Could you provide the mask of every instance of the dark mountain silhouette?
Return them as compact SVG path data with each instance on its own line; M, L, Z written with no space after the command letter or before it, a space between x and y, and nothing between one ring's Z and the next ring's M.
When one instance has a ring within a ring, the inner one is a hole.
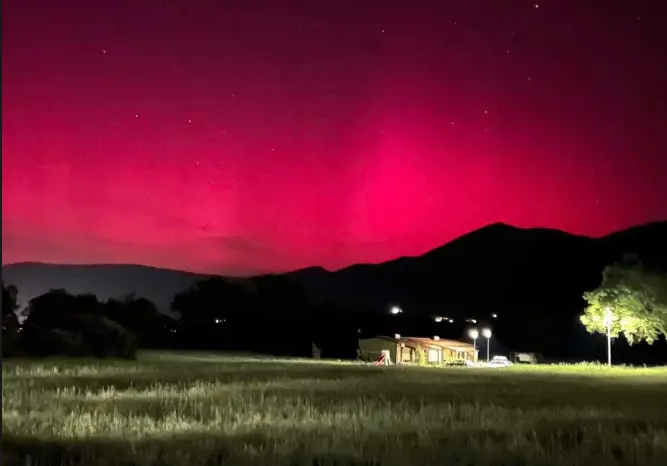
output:
M444 315L455 318L457 331L460 337L464 317L492 322L495 335L514 350L532 350L537 348L548 353L574 356L581 353L581 345L590 344L577 318L583 308L582 293L596 287L600 282L602 268L618 260L626 253L636 253L648 265L667 271L667 221L632 228L597 239L546 229L522 229L499 223L479 229L417 257L404 257L378 264L357 264L332 273L318 266L284 274L304 287L312 307L332 309L342 312L386 313L391 305L401 305L406 318L422 319L424 331L453 332L433 328L433 316ZM151 300L162 310L167 310L174 295L205 276L184 272L129 265L96 265L92 266L25 264L3 266L4 282L17 285L21 302L53 288L64 288L73 293L94 293L102 299L122 296L132 292ZM498 314L498 319L491 319L491 314Z

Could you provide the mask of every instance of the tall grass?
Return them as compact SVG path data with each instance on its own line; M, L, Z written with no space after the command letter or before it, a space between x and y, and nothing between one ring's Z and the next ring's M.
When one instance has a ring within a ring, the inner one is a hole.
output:
M2 430L3 464L156 465L280 465L369 464L380 465L592 465L665 465L667 456L667 369L608 368L597 366L555 366L500 369L380 367L346 363L263 359L190 353L148 353L137 362L55 361L3 363Z

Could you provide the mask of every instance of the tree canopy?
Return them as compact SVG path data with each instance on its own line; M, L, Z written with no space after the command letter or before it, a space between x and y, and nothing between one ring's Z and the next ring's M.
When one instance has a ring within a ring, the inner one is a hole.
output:
M590 333L607 333L608 325L611 337L624 336L630 344L646 341L650 344L667 333L667 275L660 272L647 270L639 261L630 261L626 260L606 267L603 271L601 284L598 288L583 295L588 304L581 321Z
M2 283L2 312L3 326L7 319L13 320L16 319L15 311L17 310L17 292L18 294L17 288L13 285L5 285L4 280Z

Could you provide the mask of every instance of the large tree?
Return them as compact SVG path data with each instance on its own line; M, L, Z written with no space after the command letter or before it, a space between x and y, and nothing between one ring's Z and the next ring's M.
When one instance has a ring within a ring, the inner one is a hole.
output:
M14 352L18 335L19 328L19 324L16 312L18 307L17 302L17 297L18 289L13 285L5 285L3 281L2 286L2 354L5 356L11 356Z
M176 326L176 320L158 311L154 303L147 299L130 294L119 300L111 298L104 304L103 315L119 324L137 336L141 347L159 347L168 343L171 332Z
M667 335L667 275L661 272L648 270L637 260L630 261L626 260L604 268L601 285L596 289L583 295L588 304L581 321L590 333L607 333L608 329L611 336L615 338L622 334L631 344L643 341L652 343L662 335Z
M16 320L16 316L15 312L18 308L17 303L17 295L18 293L17 288L13 285L7 285L6 287L3 280L2 285L2 315L3 327L8 321L12 321Z

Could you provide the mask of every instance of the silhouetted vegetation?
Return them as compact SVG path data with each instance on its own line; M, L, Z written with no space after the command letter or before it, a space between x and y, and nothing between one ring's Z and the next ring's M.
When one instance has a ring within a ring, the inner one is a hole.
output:
M17 288L12 285L5 286L4 281L2 283L2 357L14 356L16 350L18 334L20 327L16 313L17 307Z
M154 305L146 299L129 296L122 300L111 299L101 303L96 296L91 294L73 295L64 290L53 290L32 299L22 313L25 318L21 326L16 313L16 288L12 286L5 287L3 282L3 356L42 357L57 355L62 356L93 356L98 358L115 357L127 359L135 359L138 346L148 347L171 346L168 338L172 337L176 322L158 311Z
M296 283L281 275L265 275L237 283L220 278L212 278L199 281L175 296L172 305L172 310L180 314L178 333L181 344L190 348L221 349L307 356L312 352L312 342L316 338L314 325L316 321L315 310L306 303L304 292Z

